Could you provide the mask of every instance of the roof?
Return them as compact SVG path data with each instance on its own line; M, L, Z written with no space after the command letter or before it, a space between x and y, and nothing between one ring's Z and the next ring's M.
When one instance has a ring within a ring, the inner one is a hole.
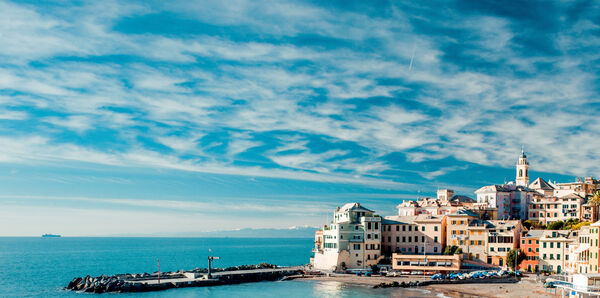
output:
M360 203L356 203L356 202L354 203L348 203L342 206L338 211L342 212L347 211L358 211L371 212L375 212L371 210L361 206Z
M447 215L448 216L452 217L453 216L464 216L479 217L479 215L467 209L462 208L452 213Z
M419 214L421 215L411 216L387 216L382 220L382 224L413 224L416 222L422 222L426 221L433 222L440 222L442 221L444 217L442 216L429 215L425 214Z
M526 191L524 192L530 191L534 191L527 188L529 187L518 185L514 185L511 181L510 183L501 185L490 185L482 187L475 191L475 193L499 192L507 192Z
M571 198L583 200L584 198L575 193L571 193L566 195L558 198L563 199L573 199Z
M526 238L540 238L545 230L529 230L525 236L523 237Z
M562 238L567 239L569 236L571 231L567 230L544 230L543 234L541 238L551 239L555 239ZM552 237L553 233L556 233L556 237Z
M554 190L554 187L547 182L543 179L539 177L537 179L532 182L529 186L529 188L535 189L550 190Z
M515 227L520 224L521 224L521 221L519 220L487 220L486 222L493 228L502 228Z
M467 196L461 195L453 195L455 196L451 197L449 201L464 203L475 203L476 201L476 200Z

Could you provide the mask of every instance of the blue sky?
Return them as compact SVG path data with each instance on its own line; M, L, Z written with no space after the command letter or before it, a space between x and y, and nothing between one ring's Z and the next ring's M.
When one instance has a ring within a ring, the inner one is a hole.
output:
M72 235L140 234L207 231L248 227L269 228L323 224L335 206L357 200L387 216L401 200L434 193L439 188L451 188L470 197L479 186L514 180L514 165L523 144L532 164L531 176L570 182L576 177L600 174L600 100L598 95L600 31L598 1L519 1L514 3L491 1L368 1L204 1L200 2L44 1L0 2L0 227L0 235L38 235L45 232Z

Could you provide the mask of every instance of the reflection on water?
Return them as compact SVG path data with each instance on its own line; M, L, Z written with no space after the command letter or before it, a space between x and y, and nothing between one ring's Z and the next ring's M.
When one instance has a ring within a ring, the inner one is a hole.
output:
M312 281L309 283L313 283L313 288L312 297L392 297L431 297L436 295L426 290L420 289L388 288L383 288L375 289L370 286L360 285L356 285L334 281Z

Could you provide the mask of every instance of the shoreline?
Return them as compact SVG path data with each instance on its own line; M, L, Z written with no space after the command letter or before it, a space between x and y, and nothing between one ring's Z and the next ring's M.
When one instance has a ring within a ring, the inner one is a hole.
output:
M547 291L541 283L533 281L532 279L525 277L517 283L485 283L439 284L427 285L419 287L401 288L403 290L411 289L427 291L434 294L441 294L447 297L484 297L488 298L497 297L521 297L525 298L542 297L554 297L553 292ZM374 276L368 277L339 274L341 275L323 276L305 276L296 280L323 281L330 281L358 285L368 286L372 287L382 283L420 281L430 280L429 277L386 277Z

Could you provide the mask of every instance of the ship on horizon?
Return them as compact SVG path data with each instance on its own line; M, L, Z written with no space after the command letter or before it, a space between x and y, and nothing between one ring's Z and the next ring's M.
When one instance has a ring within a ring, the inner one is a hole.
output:
M61 237L61 235L53 234L43 234L42 237L45 238L56 238Z

